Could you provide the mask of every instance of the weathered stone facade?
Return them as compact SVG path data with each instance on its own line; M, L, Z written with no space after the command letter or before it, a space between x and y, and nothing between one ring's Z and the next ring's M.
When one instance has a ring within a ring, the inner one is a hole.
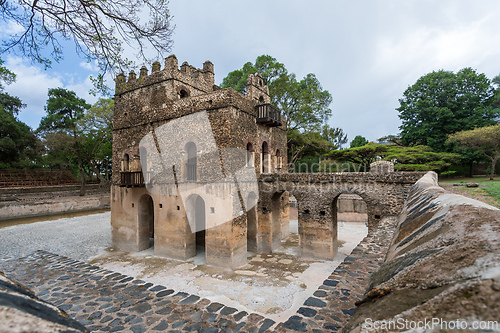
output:
M417 323L432 320L434 326L425 331L432 332L441 332L447 323L467 331L499 331L498 316L500 308L500 245L498 236L500 232L500 210L485 203L447 192L438 185L436 172L428 172L411 189L397 223L396 230L385 257L385 262L370 276L370 284L365 295L343 332L374 332L403 331L409 328L400 324L410 321ZM371 324L376 323L392 324L393 329L389 328ZM473 323L481 322L483 326L473 327ZM441 325L434 323L434 318L439 318Z
M418 172L365 173L356 173L326 173L304 174L297 173L265 174L260 176L259 182L261 197L258 207L260 234L264 241L260 244L269 247L258 248L264 251L274 250L279 244L278 239L283 236L279 233L279 226L283 224L279 219L279 214L273 213L280 199L280 194L293 195L297 201L298 213L300 254L304 256L330 260L336 255L337 227L337 200L341 194L355 194L361 197L366 203L369 230L373 229L383 216L395 216L401 211L404 201L412 186L424 173Z
M213 64L207 61L200 70L185 63L180 68L174 55L165 60L164 70L155 62L151 75L144 66L138 78L132 71L127 81L123 75L118 77L116 85L113 143L113 171L111 201L112 247L138 252L150 247L153 238L155 255L182 259L187 259L196 255L198 247L204 247L207 265L235 267L246 260L246 252L274 251L281 246L281 240L289 234L289 194L294 195L298 202L300 253L304 256L331 259L335 256L337 233L337 199L341 193L358 194L366 203L369 228L373 228L382 216L398 214L409 188L423 173L395 173L387 163L370 173L324 174L287 174L286 124L279 111L270 105L269 90L259 72L248 76L245 96L232 89L222 89L214 85Z
M258 189L252 190L245 181L232 182L231 176L241 169L251 168L256 174L278 172L286 165L286 125L270 106L269 90L259 73L248 76L246 96L231 89L222 89L214 85L213 64L207 61L200 70L185 63L179 69L175 55L166 58L164 70L155 62L151 75L144 66L138 78L132 71L127 81L123 75L118 77L116 85L113 144L113 172L111 201L112 247L134 251L140 251L150 246L150 237L154 239L154 254L186 260L196 254L197 246L205 246L207 264L234 267L246 259L247 245L249 249L267 248L259 244L264 240L258 234L256 209L252 208L258 197ZM172 120L196 119L185 126L168 128ZM244 154L225 159L224 154L231 149L237 149ZM287 217L288 200L283 200L278 209ZM192 219L203 222L203 226L188 224ZM211 221L226 218L227 223L215 224ZM262 110L271 117L270 122L263 117ZM184 199L180 194L192 193ZM207 118L208 126L200 125ZM149 140L149 147L140 144ZM175 141L169 138L174 131ZM167 127L170 133L163 133ZM197 207L203 207L201 213Z

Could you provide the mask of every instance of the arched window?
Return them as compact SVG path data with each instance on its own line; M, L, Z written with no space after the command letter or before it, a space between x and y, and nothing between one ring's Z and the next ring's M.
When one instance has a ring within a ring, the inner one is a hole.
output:
M262 147L262 151L261 168L261 172L264 173L269 173L269 148L267 142L263 142Z
M281 153L279 149L276 150L275 164L275 168L278 173L281 170L282 166L282 160Z
M185 151L187 152L187 157L186 168L187 172L186 175L186 179L189 181L196 181L197 179L197 152L195 143L191 142L188 142L185 147Z
M145 183L149 183L150 179L150 175L148 165L148 158L147 149L144 147L140 147L140 151L139 149L140 155L140 161L143 178L143 179Z
M246 150L247 150L246 157L246 166L249 167L254 167L254 151L252 143L249 142L247 145Z
M259 100L259 104L264 104L264 97L262 96L260 96Z
M123 158L122 165L122 171L125 172L129 172L129 167L130 159L128 154L125 154Z
M141 147L139 151L140 151L140 157L141 167L143 172L147 172L148 171L147 156L147 152L146 148L142 147Z

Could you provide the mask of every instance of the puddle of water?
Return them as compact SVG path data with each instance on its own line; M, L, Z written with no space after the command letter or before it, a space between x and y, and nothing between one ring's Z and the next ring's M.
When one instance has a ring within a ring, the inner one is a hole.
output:
M21 218L12 219L4 220L0 220L0 229L13 226L25 224L29 224L39 222L51 221L66 218L72 218L76 217L92 215L97 214L108 212L111 210L109 209L101 209L97 210L93 210L74 212L69 212L60 214L56 214L40 216L36 216Z

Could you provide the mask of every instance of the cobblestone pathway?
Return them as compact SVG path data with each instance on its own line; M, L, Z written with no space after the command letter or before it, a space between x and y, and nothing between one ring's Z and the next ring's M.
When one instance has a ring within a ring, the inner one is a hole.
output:
M277 323L258 314L243 311L193 295L172 290L164 286L154 285L137 279L44 251L38 251L26 257L0 259L0 269L8 276L32 288L37 296L61 308L92 331L99 332L150 332L161 331L180 332L184 331L213 332L263 332L273 330L279 332L340 332L354 310L354 302L362 298L368 285L369 276L382 262L394 230L395 218L381 220L379 227L370 232L367 236L332 274L304 304L296 314L283 323Z

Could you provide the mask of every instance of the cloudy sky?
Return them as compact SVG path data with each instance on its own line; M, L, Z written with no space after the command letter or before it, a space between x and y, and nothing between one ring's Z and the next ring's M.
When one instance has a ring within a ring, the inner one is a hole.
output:
M371 140L390 134L398 134L400 123L396 109L404 90L421 76L438 69L454 71L469 66L492 78L500 73L500 0L360 0L356 1L336 0L261 0L245 1L223 0L170 0L171 14L176 25L173 51L181 63L185 61L200 68L205 60L214 62L217 85L231 71L263 54L270 54L283 64L300 79L310 72L316 74L322 86L333 95L331 126L343 128L351 141L356 135L362 135ZM94 73L92 66L75 56L69 43L64 61L48 70L33 66L30 62L11 55L2 55L7 67L18 74L17 82L7 87L7 91L20 97L28 106L19 117L32 127L37 128L46 101L48 88L62 86L75 91L90 102L96 101L88 92L91 86L87 76ZM10 27L4 27L2 34L8 34Z

